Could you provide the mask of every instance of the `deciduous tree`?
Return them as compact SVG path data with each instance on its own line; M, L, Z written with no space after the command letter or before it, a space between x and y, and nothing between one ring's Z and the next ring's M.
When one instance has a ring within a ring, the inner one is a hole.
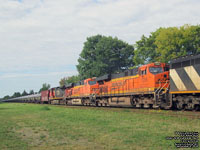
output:
M91 77L95 77L107 74L121 71L133 66L134 64L132 60L134 47L130 45L125 42L122 41L117 38L108 37L100 35L96 35L96 36L89 37L85 43L82 51L78 60L78 63L77 68L81 79L85 79Z
M61 87L70 83L75 83L79 81L80 79L81 78L77 75L73 75L75 76L66 77L62 78L59 82L59 83Z
M20 92L15 92L12 96L12 98L20 97L21 96Z
M193 26L189 25L185 25L180 27L176 27L160 28L154 32L151 33L149 37L142 36L141 40L137 41L135 45L135 50L134 63L138 65L156 61L167 62L172 59L182 56L193 54L196 54L200 52L200 25Z
M24 90L22 94L21 95L21 96L25 96L29 94Z
M148 36L150 37L145 37L144 34L141 38L141 40L137 41L136 44L134 44L135 49L134 54L135 52L134 58L133 60L136 65L145 64L147 63L156 61L157 56L158 58L158 53L156 51L157 45L155 43L157 35L158 36L161 29L161 28L157 30L158 31L153 32Z
M39 91L39 93L42 91L48 90L50 88L50 84L45 83L41 85L43 86L42 87Z
M34 90L30 90L29 95L30 95L34 94Z

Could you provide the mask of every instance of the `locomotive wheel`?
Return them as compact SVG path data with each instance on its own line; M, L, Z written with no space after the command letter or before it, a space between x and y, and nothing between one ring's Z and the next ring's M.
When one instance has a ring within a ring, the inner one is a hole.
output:
M130 102L133 108L134 107L135 109L136 105L136 98L132 98L131 96Z
M178 110L182 110L183 108L183 104L179 102L180 103L176 103L176 107Z
M66 101L65 99L65 105L69 104L68 103L67 99Z
M200 110L200 106L199 105L195 105L193 111L197 111Z
M188 111L189 110L193 110L194 108L194 104L192 103L188 103L187 106Z
M98 107L99 107L98 101L97 100L95 104L97 108Z

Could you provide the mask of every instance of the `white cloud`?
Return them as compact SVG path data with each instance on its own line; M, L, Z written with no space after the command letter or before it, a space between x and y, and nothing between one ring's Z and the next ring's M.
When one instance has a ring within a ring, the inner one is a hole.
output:
M187 23L197 25L200 21L200 15L199 11L200 5L200 1L196 0L129 0L77 0L73 1L69 0L20 0L0 0L0 57L0 70L6 77L6 72L15 74L16 71L24 73L25 70L31 70L38 67L43 68L57 68L58 66L73 65L77 64L77 60L82 49L86 37L99 34L115 36L131 44L140 39L143 33L146 35L160 27L176 26L180 26ZM71 71L64 68L63 71Z

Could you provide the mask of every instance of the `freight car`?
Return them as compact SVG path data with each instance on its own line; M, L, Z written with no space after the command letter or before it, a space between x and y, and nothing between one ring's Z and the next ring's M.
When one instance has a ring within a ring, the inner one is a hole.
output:
M36 94L24 96L13 98L5 100L2 100L2 102L16 102L31 103L41 103L41 99L42 97L40 93L38 94Z
M184 109L191 110L199 110L200 106L200 76L199 78L200 70L200 53L199 55L182 57L170 61L170 64L162 63L157 62L141 66L137 68L131 69L124 72L113 74L109 74L99 77L95 78L91 78L81 81L77 83L73 83L60 87L52 88L46 91L42 91L39 99L40 103L48 103L52 104L57 100L57 104L74 105L102 106L116 106L125 107L148 108L178 109L180 110ZM34 94L29 98L25 101L33 101ZM22 98L14 99L19 101L23 101L22 102L26 99Z

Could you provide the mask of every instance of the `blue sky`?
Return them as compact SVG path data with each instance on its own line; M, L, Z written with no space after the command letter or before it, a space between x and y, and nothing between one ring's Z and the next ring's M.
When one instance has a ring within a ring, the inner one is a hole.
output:
M28 91L32 89L37 92L43 83L48 83L52 86L58 86L60 78L77 74L76 68L77 60L87 37L98 34L102 34L108 36L116 36L120 39L132 44L139 40L143 34L147 36L151 32L160 27L179 26L186 24L196 25L200 23L200 15L199 11L200 5L200 0L112 0L77 0L73 1L69 0L0 0L0 57L0 97L7 95L11 95L16 91L21 92L25 89Z

